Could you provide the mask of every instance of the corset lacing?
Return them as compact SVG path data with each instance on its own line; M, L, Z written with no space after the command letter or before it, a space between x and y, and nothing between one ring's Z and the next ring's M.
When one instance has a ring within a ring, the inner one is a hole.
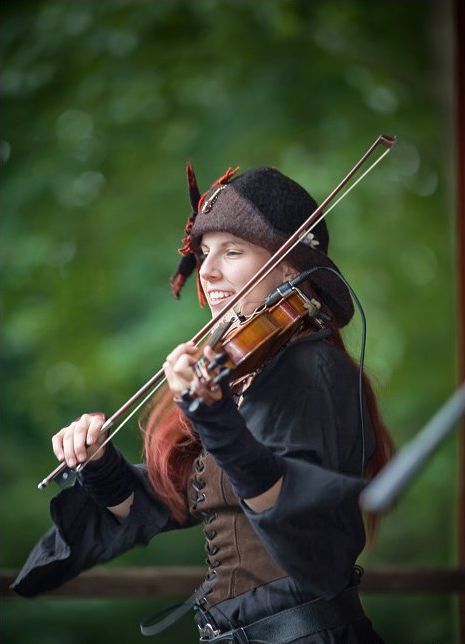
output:
M206 596L213 591L212 583L217 574L217 568L223 563L217 558L213 559L220 549L219 544L211 544L217 535L217 530L208 527L217 517L217 513L210 510L199 510L199 513L204 517L202 522L205 539L205 550L208 556L205 560L208 566L208 572L205 579L207 583L203 589L204 593L202 597L197 601L202 609L208 601ZM194 463L195 474L191 482L194 493L191 497L193 504L193 510L197 510L197 506L204 502L206 498L205 492L202 492L206 484L205 480L199 475L204 471L205 466L203 461L206 455L203 449Z

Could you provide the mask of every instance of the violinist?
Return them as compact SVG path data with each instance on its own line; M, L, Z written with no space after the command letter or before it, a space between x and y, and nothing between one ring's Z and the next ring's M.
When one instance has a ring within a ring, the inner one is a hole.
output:
M52 499L51 512L55 525L37 544L13 586L18 593L29 596L54 588L94 565L111 559L138 544L146 544L159 533L202 523L209 566L204 582L195 594L195 619L203 642L295 642L365 644L382 642L364 612L356 589L363 571L355 563L365 544L365 529L357 499L365 484L387 461L394 447L380 416L371 386L345 348L340 330L351 321L354 311L349 289L328 254L329 235L322 220L274 270L234 306L233 328L253 318L262 309L268 295L309 268L320 267L299 288L306 301L317 303L318 315L302 320L279 349L271 351L254 368L238 377L215 364L218 350L208 344L200 349L192 343L182 343L167 356L164 366L168 387L143 418L145 465L131 466L110 442L79 474L77 483ZM216 316L318 205L303 187L274 168L262 167L238 175L230 169L201 196L191 167L188 172L190 200L194 210L186 226L181 262L172 280L172 289L177 298L187 277L196 271L199 299ZM103 414L85 414L52 437L54 454L72 468L86 460L103 442ZM207 378L209 372L223 377Z

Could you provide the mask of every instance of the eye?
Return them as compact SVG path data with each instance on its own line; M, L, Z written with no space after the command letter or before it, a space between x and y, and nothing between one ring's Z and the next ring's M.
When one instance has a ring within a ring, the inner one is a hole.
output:
M242 251L234 249L228 249L226 252L226 256L229 257L237 257L243 254Z

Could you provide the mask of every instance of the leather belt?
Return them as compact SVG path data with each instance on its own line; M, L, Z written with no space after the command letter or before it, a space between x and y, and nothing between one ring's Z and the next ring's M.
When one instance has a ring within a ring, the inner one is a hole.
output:
M246 644L257 640L269 644L285 644L298 638L314 634L320 631L339 627L359 620L365 617L356 587L351 587L336 597L327 601L322 599L314 600L298 606L287 609L268 617L263 618L249 625L221 633L215 626L207 622L203 626L199 626L200 636L200 642L220 643L224 644L231 643Z

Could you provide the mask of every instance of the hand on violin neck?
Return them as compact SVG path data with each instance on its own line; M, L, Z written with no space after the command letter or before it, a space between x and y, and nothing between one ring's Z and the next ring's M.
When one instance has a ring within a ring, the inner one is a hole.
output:
M208 365L211 365L217 357L217 355L213 349L207 345L203 350L203 354L204 360L199 372L201 377L195 377L191 388L192 394L196 397L200 398L208 407L222 399L223 395L223 391L220 384L213 382L219 373L219 368L215 367L212 371L208 370Z
M192 398L201 398L205 404L211 405L223 398L221 387L213 382L217 374L217 369L209 372L207 366L215 359L216 354L211 347L207 346L202 350L195 347L194 343L188 342L178 346L168 356L163 366L168 385L173 395L175 400L180 400L187 391Z

